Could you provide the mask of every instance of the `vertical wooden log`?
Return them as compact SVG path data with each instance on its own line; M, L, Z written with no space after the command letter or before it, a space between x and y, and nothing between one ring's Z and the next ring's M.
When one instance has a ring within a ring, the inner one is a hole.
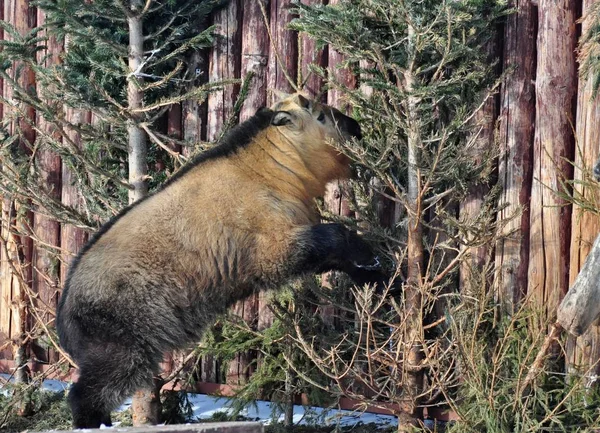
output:
M207 68L209 82L216 82L228 79L239 79L241 75L241 51L242 5L241 0L231 0L226 7L214 12L212 19L216 29L217 35L215 43L209 52ZM207 105L206 132L205 140L211 142L218 140L226 123L233 114L234 105L239 93L239 85L229 85L220 90L209 94ZM196 141L201 138L199 129L192 126L198 123L194 120L197 116L194 111L194 107L186 102L187 109L184 121L184 133L187 141ZM207 382L218 383L218 368L214 357L207 355L201 361L201 380ZM196 137L190 136L195 131Z
M7 278L8 266L8 258L5 253L4 249L0 243L0 345L4 345L10 341L11 301L11 288L5 284ZM5 223L8 213L5 204L5 197L0 196L0 238L5 239L8 234L6 230ZM0 353L0 359L12 359L11 347L5 347ZM0 0L0 20L4 20L5 16L5 7L4 0ZM4 87L4 80L0 78L0 90L3 96L9 96ZM0 103L0 116L4 120L4 105ZM4 30L0 28L0 39L5 40ZM2 168L0 162L0 170Z
M556 308L568 288L569 256L571 209L556 193L563 188L561 181L570 178L571 167L568 161L572 159L574 144L572 126L573 105L576 81L575 59L576 37L575 20L576 2L572 0L540 0L538 9L539 25L536 88L536 129L534 139L534 168L530 206L530 251L528 275L528 290L539 306L544 308L548 316L555 314Z
M574 195L582 200L600 204L600 195L592 175L592 171L595 163L599 159L600 127L600 97L593 98L593 81L591 77L580 76L577 99L576 136L576 143L574 173ZM570 249L570 265L569 286L572 286L584 263L600 230L600 216L574 203L572 217L572 227ZM586 371L595 364L594 369L588 374L600 374L600 368L596 363L600 356L600 326L593 326L577 339L569 337L567 344L567 365ZM593 16L588 16L594 0L583 0L583 10L582 34L586 34L590 27Z
M33 214L28 208L29 204L10 197L4 201L8 212L7 219L3 221L7 253L4 258L11 263L3 264L6 271L3 274L4 279L0 284L7 286L2 290L11 290L12 300L12 314L10 326L15 364L19 367L15 372L15 382L26 382L30 379L26 366L29 356L29 298L26 291L31 290L32 268L32 240L30 236L30 231L33 224ZM18 152L30 156L36 137L35 128L30 124L35 121L35 112L33 108L18 102L17 107L20 111L19 115L15 117L11 128L13 134L19 134ZM28 1L6 1L5 6L5 16L20 34L25 35L36 26L36 9L30 5ZM19 68L23 65L13 65L12 73L18 85L27 91L35 92L35 75L30 68ZM30 402L24 401L18 405L17 410L18 415L28 415L32 408Z
M295 90L298 66L298 35L296 31L288 30L287 25L293 18L290 9L292 6L292 0L271 0L270 21L270 32L273 39L269 45L269 53L267 75L266 80L268 89L275 89L287 93L293 93ZM270 105L278 98L273 94L267 94L267 105Z
M335 180L327 185L324 200L325 205L331 213L347 217L355 217L354 212L350 209L349 202L350 187L346 181ZM357 81L355 76L349 70L336 68L337 65L344 60L344 56L329 47L327 61L330 66L330 72L335 76L335 80L341 83L349 89L356 87ZM350 107L344 104L343 94L339 89L331 88L326 95L328 104L339 109L343 112L349 113ZM320 313L325 323L335 325L335 319L338 313L333 305L326 304L320 307ZM331 288L331 284L330 280L334 274L329 273L324 275L322 279L323 287ZM331 0L331 5L338 0Z
M309 65L314 64L326 68L328 64L328 48L317 50L315 41L304 33L301 33L298 50L299 74L298 80L303 92L307 93L312 99L320 95L322 102L327 102L327 96L326 92L321 92L324 84L323 80L316 75L310 72ZM328 324L333 325L335 313L334 308L329 305L323 305L318 308L318 313ZM309 4L324 4L324 0L302 0L302 3ZM325 285L328 282L324 280Z
M290 12L292 0L271 0L270 21L270 33L273 39L269 41L269 50L268 65L266 73L267 88L287 93L294 93L298 64L298 35L296 31L287 30L287 26L293 17ZM269 307L269 293L261 292L258 296L258 319L257 326L260 331L267 328L273 323L274 317ZM266 105L270 107L277 99L277 95L270 91L267 95Z
M489 151L494 146L497 111L496 109L497 101L496 97L490 97L473 117L473 134L470 138L473 142L470 148L473 154L475 164L480 165L490 163L484 160ZM466 258L461 264L459 271L459 287L472 293L469 286L476 290L476 286L484 285L487 290L488 286L488 278L483 273L490 257L491 245L476 247L466 248ZM470 187L468 195L459 205L460 219L467 222L472 221L481 213L485 197L489 192L489 184L479 183ZM492 40L487 47L488 55L490 62L497 57L497 46ZM468 234L466 241L471 241Z
M61 236L60 243L62 252L62 256L60 272L61 280L61 286L64 286L65 281L68 271L69 265L73 259L84 246L88 238L86 232L69 224L63 224L61 227ZM64 205L70 206L76 209L82 209L83 200L79 193L78 180L74 173L68 168L67 164L63 163L61 169L62 188L61 189L61 200ZM91 123L92 117L90 113L86 111L70 108L66 108L66 117L69 123L78 124ZM81 135L74 131L70 131L68 135L71 140L81 147Z
M353 212L349 208L347 199L344 195L348 190L345 186L345 182L332 182L328 187L326 192L325 201L329 209L334 212L344 216L353 216ZM344 61L344 56L333 49L329 47L328 54L328 63L330 70L335 80L347 89L351 89L355 88L357 84L357 80L355 76L351 71L336 67ZM327 94L327 100L329 104L339 109L343 112L350 114L350 109L343 97L342 91L332 87ZM330 0L329 4L337 4L340 0Z
M315 40L302 33L300 38L299 55L300 66L299 69L300 76L298 78L299 83L303 90L311 97L321 96L324 102L326 99L326 94L321 94L324 83L320 77L310 71L309 65L314 64L323 67L328 67L329 51L327 46L323 49L317 49ZM302 0L302 3L312 5L326 3L326 0Z
M51 325L54 319L54 312L56 308L60 283L58 251L60 247L60 224L56 221L37 212L34 216L34 229L36 244L33 253L33 291L38 293L38 302L36 306L39 315L46 324ZM41 173L42 178L49 194L55 199L60 200L61 194L61 158L54 152L46 146L42 145L36 154L36 161ZM46 68L59 63L59 57L63 50L62 42L57 41L54 36L48 40L46 49L37 55L40 62L45 58ZM37 358L46 362L54 362L58 360L58 355L55 351L42 348L34 344L33 349ZM37 120L39 128L47 134L52 134L52 127L41 118ZM44 13L38 10L38 25L43 25L45 18ZM61 139L55 135L55 140Z
M266 105L267 99L267 83L266 78L267 66L269 62L270 44L266 25L261 8L265 11L269 20L268 14L270 10L270 0L252 0L245 4L243 9L242 32L242 60L241 64L242 78L245 78L249 74L253 74L254 77L246 100L242 108L240 115L240 121L243 121L254 115L258 108Z
M13 359L12 346L10 344L13 334L13 314L12 310L13 294L13 275L10 267L11 251L6 249L7 245L0 244L0 341L1 344L8 344L0 353L2 359ZM11 205L10 199L2 197L2 207L0 233L2 237L2 242L9 239L10 233L10 225L12 220Z
M507 17L504 36L504 49L503 70L514 70L508 75L501 88L501 104L499 120L499 143L501 154L499 161L499 178L502 188L499 204L501 209L497 217L498 223L503 227L502 232L503 238L496 243L495 264L495 285L498 298L508 312L516 310L515 304L526 294L529 257L529 230L530 216L529 193L531 187L535 109L534 87L535 59L536 10L532 2L524 0L513 0L509 6L517 10Z
M214 13L213 23L217 26L217 35L216 42L210 51L209 58L209 82L215 82L225 79L241 78L241 74L242 18L243 5L241 0L231 0L226 7ZM234 105L239 93L239 85L231 85L212 93L208 96L208 111L206 140L213 143L220 137L223 128L228 119L232 116Z
M254 115L257 109L266 105L266 72L269 55L269 39L263 11L267 14L270 9L270 2L266 0L253 0L244 5L242 24L242 58L241 67L242 79L250 74L254 77L249 91L240 113L240 120L243 121ZM244 382L251 373L249 369L253 354L247 353L241 353L230 365L227 377L227 382L232 384ZM233 311L240 316L251 326L257 326L258 298L255 294L248 299L235 305Z

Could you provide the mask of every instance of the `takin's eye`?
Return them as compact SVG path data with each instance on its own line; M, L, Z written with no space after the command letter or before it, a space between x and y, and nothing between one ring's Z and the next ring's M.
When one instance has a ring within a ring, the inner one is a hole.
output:
M318 121L322 123L325 123L326 116L325 115L322 111L317 118Z

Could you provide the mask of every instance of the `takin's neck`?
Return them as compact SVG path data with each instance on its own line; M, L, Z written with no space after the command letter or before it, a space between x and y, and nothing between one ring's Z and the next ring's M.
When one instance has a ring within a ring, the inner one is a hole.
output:
M306 162L290 142L282 138L283 136L268 129L256 136L253 140L238 156L241 167L259 181L266 184L273 190L295 197L304 202L311 202L316 197L324 196L326 184L331 180L327 173L319 172L317 165ZM322 167L330 166L333 161L320 165ZM325 159L331 159L330 155L323 155L323 164Z

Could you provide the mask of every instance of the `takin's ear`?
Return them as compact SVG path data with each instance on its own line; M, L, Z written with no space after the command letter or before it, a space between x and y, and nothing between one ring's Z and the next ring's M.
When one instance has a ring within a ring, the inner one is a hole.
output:
M292 123L292 114L286 111L276 111L272 119L271 124L274 126L283 126Z
M297 104L301 107L305 109L309 109L310 110L311 105L311 101L307 98L301 94L297 94L295 99L296 99Z
M281 101L291 96L289 94L276 89L270 89L268 90L272 93L274 101Z

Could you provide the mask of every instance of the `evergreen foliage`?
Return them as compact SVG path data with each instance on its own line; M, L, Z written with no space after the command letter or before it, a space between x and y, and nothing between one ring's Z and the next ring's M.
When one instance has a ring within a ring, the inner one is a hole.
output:
M412 226L421 229L415 242L424 252L419 275L404 290L422 299L416 309L405 308L409 295L400 296L389 288L349 287L345 278L334 278L334 289L312 289L312 302L300 306L295 298L293 311L303 311L311 320L292 314L282 314L279 326L284 325L296 358L289 357L289 347L277 348L298 379L333 396L353 397L366 405L388 408L389 401L404 409L411 404L435 406L455 396L458 383L453 332L449 324L451 311L462 295L456 293L459 268L468 262L468 249L492 243L497 235L494 217L496 191L490 179L495 153L493 146L482 144L475 115L500 83L492 51L500 18L507 13L505 2L493 0L429 1L344 0L332 5L307 5L296 1L297 18L291 26L344 55L344 63L325 69L314 66L313 71L327 80L329 86L339 90L363 129L363 140L345 143L339 148L356 162L357 179L351 183L350 203L359 220L346 221L374 240L389 271L399 279L405 277L411 264L407 259L412 250L406 234ZM315 301L333 304L338 311L333 332L326 332L316 321ZM474 187L486 188L479 211L468 216L458 213L459 204L469 197ZM464 295L486 288L492 271L489 263L482 268L471 270L470 288L464 288ZM336 80L333 68L350 68L361 85L351 90ZM419 394L408 392L407 379L421 373ZM417 346L423 361L410 370L406 361ZM272 377L281 378L286 366L282 364ZM313 366L309 369L299 359L309 360ZM259 337L253 334L253 340L264 341L266 333ZM324 212L326 219L341 218Z

